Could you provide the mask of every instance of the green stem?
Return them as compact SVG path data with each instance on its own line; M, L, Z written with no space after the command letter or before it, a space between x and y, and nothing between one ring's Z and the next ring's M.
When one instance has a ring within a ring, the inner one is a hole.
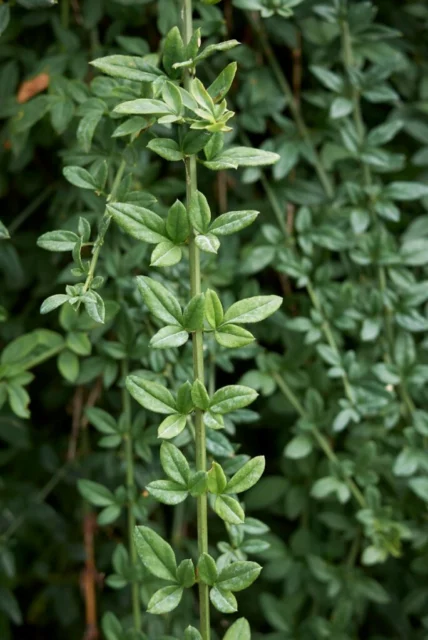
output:
M301 418L310 419L302 404L284 379L280 375L279 373L274 372L273 376L280 390L300 416ZM312 425L312 433L321 449L322 449L328 459L335 464L339 464L339 460L325 436L321 433L316 425ZM344 481L348 487L351 493L362 509L366 507L365 499L359 488L353 480L347 477Z
M61 24L64 29L68 29L69 27L70 5L70 0L61 0Z
M57 184L54 184L47 187L37 196L31 201L28 205L11 223L8 228L11 235L17 231L17 230L38 208L51 194L57 187Z
M124 441L126 468L126 481L128 500L128 540L131 562L134 569L137 565L138 559L137 552L133 541L133 537L135 526L134 503L135 489L134 458L132 434L132 423L131 400L130 396L125 386L125 381L129 371L129 365L127 360L122 360L121 370L123 382L122 393L122 405L125 418L126 430ZM134 576L131 587L132 593L132 607L134 626L136 632L141 631L141 611L139 589L138 583Z
M315 170L326 194L329 199L333 198L334 194L334 189L329 177L324 168L312 140L308 129L301 112L299 104L294 95L289 83L285 76L281 65L277 59L275 54L271 46L261 21L257 20L250 12L246 11L246 16L257 36L279 86L283 93L286 99L298 131L301 137L311 150L312 160Z
M197 529L199 554L208 553L208 527L207 494L197 496ZM206 435L202 411L196 409L194 422L195 428L196 470L206 471ZM190 276L191 296L193 297L201 293L200 253L195 241L193 229L189 245ZM203 640L210 640L210 606L208 585L199 581L200 630ZM203 332L199 330L193 333L193 351L194 379L204 380ZM187 208L189 208L190 201L197 188L196 156L192 155L185 160L186 177L186 194ZM193 17L192 0L183 0L183 39L186 44L190 41L193 31ZM184 88L189 89L191 79L190 72L186 71L184 75Z
M83 288L83 293L88 291L95 276L95 272L101 249L103 245L105 237L111 221L111 215L106 209L100 223L98 235L94 245L93 251L88 273ZM108 203L113 202L122 178L127 164L126 159L122 159L113 183L110 195L107 200Z

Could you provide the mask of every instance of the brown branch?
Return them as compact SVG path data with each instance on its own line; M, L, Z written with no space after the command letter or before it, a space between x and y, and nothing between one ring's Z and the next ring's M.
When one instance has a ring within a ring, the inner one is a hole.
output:
M97 640L99 637L99 632L97 618L96 583L99 582L99 575L96 568L94 550L94 536L97 528L96 517L92 511L88 511L84 516L83 525L83 529L85 553L85 567L81 575L81 583L84 594L85 606L85 614L86 626L83 640Z

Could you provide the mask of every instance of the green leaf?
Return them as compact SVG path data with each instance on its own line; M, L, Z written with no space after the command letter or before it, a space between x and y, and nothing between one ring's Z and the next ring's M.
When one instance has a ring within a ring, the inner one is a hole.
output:
M238 325L228 324L218 328L214 335L217 342L222 346L228 348L240 348L252 343L255 339L252 333L243 328Z
M422 477L417 478L411 478L409 481L409 485L413 492L421 499L428 504L428 478Z
M152 348L162 349L179 347L186 343L189 337L189 334L178 326L174 326L168 325L159 330L156 334L153 335L149 343Z
M163 504L172 505L176 505L184 501L188 495L188 490L179 483L169 480L157 480L150 483L146 487L150 494Z
M214 234L201 235L201 234L196 236L195 241L196 245L203 251L207 253L216 254L220 246L220 242Z
M182 314L180 305L174 296L163 285L149 277L139 275L136 279L138 288L142 296L145 303L153 315L158 318L171 325L182 327Z
M124 121L116 128L112 134L112 138L127 136L137 133L141 132L141 130L147 128L149 124L150 120L139 116L132 116Z
M208 393L205 386L201 380L198 379L193 382L191 393L192 400L195 406L200 410L205 411L209 408L210 400Z
M233 82L236 73L237 67L237 62L232 62L226 66L213 82L208 88L207 90L213 101L215 103L221 102L228 92Z
M134 530L134 540L136 549L141 560L148 570L157 577L166 580L176 582L176 577L177 567L175 555L170 545L159 536L159 535L149 528L144 526L136 526Z
M237 232L252 224L259 214L259 211L248 210L243 211L233 211L225 213L216 218L210 226L210 232L218 236L229 235Z
M183 485L187 486L190 472L189 465L185 457L177 447L170 443L163 442L160 449L160 458L162 467L167 476L176 482Z
M216 430L224 428L224 420L222 415L218 413L210 412L212 411L208 411L204 413L204 423L207 428Z
M223 322L224 314L223 307L219 297L215 291L208 289L205 295L205 316L207 320L211 327L215 329Z
M48 313L62 305L69 300L69 296L64 294L57 294L47 298L42 304L40 310L40 314L44 314Z
M140 82L154 82L162 73L160 70L146 62L141 57L120 55L112 55L96 59L90 63L104 73L110 76Z
M218 574L217 567L214 559L207 553L202 553L197 564L199 577L206 585L213 586L217 580Z
M287 458L294 459L300 459L305 457L311 452L313 448L313 444L311 438L304 434L300 434L292 439L288 444L285 449L284 454Z
M204 294L199 294L191 298L191 299L184 309L183 314L183 325L186 330L190 332L200 330L203 328L205 308L205 298Z
M344 83L342 78L337 74L332 72L328 69L324 67L312 65L310 68L312 72L325 87L330 90L337 93L342 93L344 90Z
M176 413L176 403L174 398L168 389L157 383L136 375L131 375L126 378L126 386L129 392L135 400L145 408L154 412L164 414L172 414Z
M151 260L150 265L157 267L165 267L172 266L176 264L180 261L182 256L182 252L181 248L172 243L172 242L168 240L158 244L153 251L151 255Z
M257 392L250 388L242 385L230 385L217 390L211 400L210 409L215 413L224 414L244 407L250 404L257 398L258 394Z
M37 244L41 248L50 251L57 251L61 252L68 251L72 251L75 245L79 240L79 237L74 232L63 230L57 230L55 231L47 232L38 238Z
M206 493L207 489L207 473L204 471L197 471L191 475L191 477L188 483L188 489L192 496L195 497L199 495Z
M186 58L186 52L179 28L175 25L168 33L165 39L164 43L162 59L162 63L165 70L169 76L176 77L177 74L173 66L176 62L183 62Z
M191 395L192 386L190 382L188 380L178 388L177 395L177 411L182 414L187 414L191 412L194 407Z
M116 421L112 416L102 409L95 407L89 407L84 411L89 421L97 430L106 435L117 434L117 425Z
M103 115L103 111L99 110L90 110L80 121L77 130L76 135L79 146L86 152L90 150L95 130Z
M10 19L10 9L8 5L5 4L0 6L0 36L3 34L7 27L9 23Z
M96 506L105 507L114 504L115 500L113 493L107 488L99 483L84 479L79 479L77 484L80 493L87 501Z
M189 588L193 586L196 582L196 578L195 571L193 563L191 559L185 559L179 564L177 571L177 579L181 586L185 588Z
M245 513L237 500L227 495L216 495L213 507L214 510L221 519L230 524L242 524L245 519Z
M399 181L390 183L384 190L382 195L393 200L397 200L402 201L419 199L428 195L428 185L416 182L410 182Z
M160 243L167 240L165 224L164 220L159 216L148 209L133 204L117 203L107 205L107 210L119 226L130 235L135 238L150 243Z
M149 601L147 611L152 614L158 615L167 613L175 609L179 604L182 598L183 590L180 586L173 585L162 588L155 592Z
M65 349L59 354L58 359L58 368L61 374L67 381L72 383L75 382L79 374L79 360L75 353L67 349Z
M227 614L234 613L238 608L237 602L235 597L231 591L215 586L210 591L210 598L211 602L216 609L221 612Z
M206 198L200 191L196 191L191 198L188 212L190 223L199 233L204 234L208 231L211 215L210 207Z
M182 415L175 414L169 416L159 425L158 430L158 437L164 439L170 439L175 437L181 433L185 429L187 421L187 415Z
M178 145L178 143L171 139L165 138L155 138L150 141L147 145L147 149L148 148L163 158L169 161L181 161L184 157Z
M217 462L213 462L211 468L207 474L207 485L208 491L214 494L222 494L226 487L227 483L227 479L225 474L221 466Z
M278 310L282 303L282 298L278 296L272 295L270 296L258 296L241 300L233 304L226 312L224 318L224 324L229 323L241 324L259 322L270 316Z
M7 228L1 220L0 221L0 240L3 240L10 239L10 235L8 230Z
M88 314L96 323L103 324L105 320L105 307L104 302L100 295L96 291L90 290L84 295L83 300L84 305L85 309Z
M199 631L193 627L190 626L186 628L184 636L184 640L203 640L203 639Z
M265 460L264 456L257 456L244 464L233 476L224 490L227 493L239 493L247 490L258 482L264 471L265 467Z
M219 170L231 168L236 168L239 166L253 167L254 166L264 166L271 165L278 161L280 157L277 153L244 147L233 147L223 151L211 161L207 161L204 163L207 167L215 170Z
M190 232L190 227L187 214L187 211L184 205L177 199L176 202L169 208L166 224L166 230L169 237L175 244L180 244L186 241Z
M221 588L235 592L243 590L247 588L256 580L260 573L262 568L260 565L254 562L244 561L238 561L226 566L221 572L218 578L216 585Z
M225 635L223 640L251 640L251 634L250 627L248 622L245 618L241 618L236 620L234 624L230 627Z
M98 187L92 175L85 169L81 167L75 166L68 166L63 169L63 174L67 181L76 186L80 188L94 190Z
M114 112L121 114L136 115L154 115L158 116L165 115L173 115L174 111L167 105L163 101L155 99L135 99L137 100L132 100L121 103L114 108Z

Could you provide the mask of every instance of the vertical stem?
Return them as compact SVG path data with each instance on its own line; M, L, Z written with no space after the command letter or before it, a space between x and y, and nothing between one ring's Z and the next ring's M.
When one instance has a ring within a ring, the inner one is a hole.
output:
M61 0L61 24L64 29L68 29L69 27L70 2L70 0Z
M208 553L208 529L207 506L207 494L197 496L197 522L198 548L199 554ZM195 419L196 471L206 470L206 437L202 411L196 409ZM193 297L201 293L200 254L192 231L189 246L190 274L191 296ZM200 629L203 640L210 640L210 607L208 586L200 581L199 588ZM193 333L193 350L194 380L200 379L204 384L204 377L203 332L199 330ZM197 188L196 156L192 155L185 160L186 177L186 193L187 207L189 207L191 198ZM192 36L193 31L192 8L192 0L183 0L183 30L184 42L187 44ZM189 71L185 71L184 78L185 89L189 89L191 78Z
M129 550L132 566L136 568L137 560L137 552L133 540L133 536L135 525L135 518L133 509L134 503L135 488L134 465L132 434L132 424L131 401L128 391L123 383L122 392L122 401L123 411L125 416L127 429L125 436L126 481L128 500L128 528ZM132 594L132 607L134 626L135 631L141 631L141 612L139 590L138 582L134 579L131 586ZM122 377L124 382L129 372L128 360L122 360Z

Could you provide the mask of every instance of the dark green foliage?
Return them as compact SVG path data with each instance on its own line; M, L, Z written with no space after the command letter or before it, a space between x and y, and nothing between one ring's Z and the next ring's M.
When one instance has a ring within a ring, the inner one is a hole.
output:
M0 638L82 638L85 631L84 598L79 586L86 559L82 525L96 520L95 565L106 585L97 591L97 624L107 640L200 640L194 583L199 575L211 590L213 640L424 639L427 635L426 599L428 464L425 449L428 433L427 283L428 247L427 8L423 2L297 1L240 0L195 4L194 22L200 30L186 46L180 34L180 5L170 0L147 3L121 0L0 3L0 342L1 527L0 532ZM197 549L195 497L210 492L210 550L200 558ZM207 427L208 472L197 471L189 422L199 409ZM202 256L203 294L190 300L187 256L191 227ZM205 324L206 384L193 384L191 335ZM198 153L198 193L186 209L183 158ZM190 97L180 89L184 71L195 66L199 80L191 82ZM159 550L157 566L141 563L134 550L146 555L147 545ZM141 597L143 635L132 634L138 602ZM137 523L136 548L127 540L132 523ZM238 606L240 619L227 627Z

